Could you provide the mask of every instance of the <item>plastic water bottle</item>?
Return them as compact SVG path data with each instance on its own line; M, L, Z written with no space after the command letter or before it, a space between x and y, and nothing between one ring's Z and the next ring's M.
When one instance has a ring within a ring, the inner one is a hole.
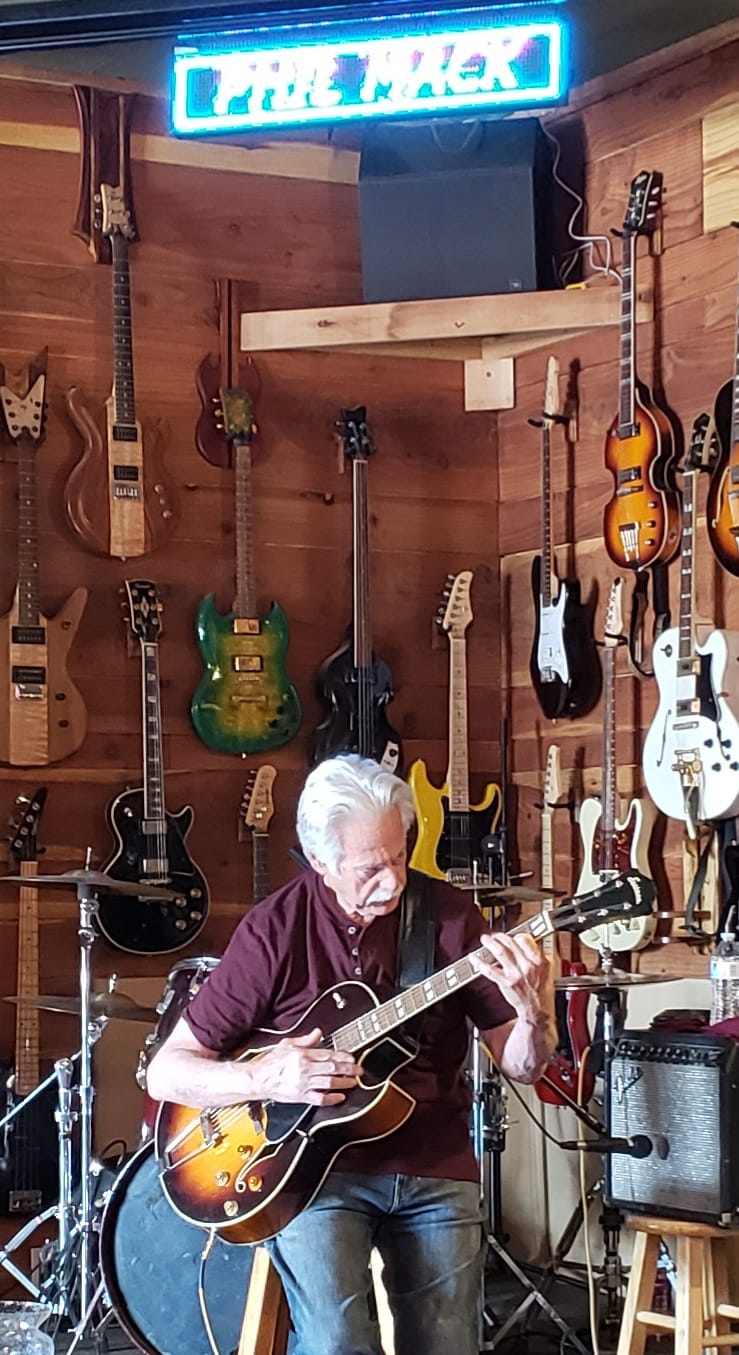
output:
M727 921L727 929L723 932L710 961L709 969L712 988L711 1024L715 1023L731 1017L739 1017L739 943L735 931L731 930L731 916Z

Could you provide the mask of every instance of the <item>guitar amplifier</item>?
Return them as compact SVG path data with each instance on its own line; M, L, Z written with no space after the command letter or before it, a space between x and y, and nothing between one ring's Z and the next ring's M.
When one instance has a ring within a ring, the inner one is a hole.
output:
M652 1142L652 1150L643 1158L615 1152L606 1157L606 1199L631 1212L726 1224L739 1222L739 1043L720 1035L650 1031L623 1031L615 1044L609 1072L610 1132L613 1137L644 1135Z

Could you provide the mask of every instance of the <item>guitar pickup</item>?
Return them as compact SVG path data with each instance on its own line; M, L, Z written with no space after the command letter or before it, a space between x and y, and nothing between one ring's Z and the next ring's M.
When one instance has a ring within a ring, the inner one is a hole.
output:
M143 863L143 872L147 877L146 884L155 883L150 877L157 876L160 882L169 878L168 873L169 864L167 858L144 858Z
M139 469L137 465L119 463L114 465L113 470L113 479L117 482L125 481L132 482L139 482Z
M616 478L618 486L632 482L641 480L641 472L639 467L627 467L618 471Z
M112 429L112 436L114 441L119 442L136 442L138 439L138 429L136 425L113 424Z
M39 626L17 625L12 627L11 632L11 643L21 645L44 645L46 640L46 633L44 628Z
M15 691L15 698L23 700L39 700L44 697L46 680L46 669L42 667L13 665L12 672L12 681Z
M261 632L260 622L259 619L240 618L236 617L233 623L233 634L238 635L258 636Z
M263 670L263 661L261 655L235 655L233 658L233 669L235 672L248 674L261 673Z

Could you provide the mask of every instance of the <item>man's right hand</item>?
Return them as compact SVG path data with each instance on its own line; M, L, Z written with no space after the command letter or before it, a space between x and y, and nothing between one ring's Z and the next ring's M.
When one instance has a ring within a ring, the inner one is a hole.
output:
M284 1038L250 1064L250 1070L259 1086L259 1099L291 1103L297 1102L323 1106L335 1105L344 1101L346 1091L355 1086L361 1071L352 1054L344 1051L327 1048L322 1045L322 1032L317 1027L307 1035Z

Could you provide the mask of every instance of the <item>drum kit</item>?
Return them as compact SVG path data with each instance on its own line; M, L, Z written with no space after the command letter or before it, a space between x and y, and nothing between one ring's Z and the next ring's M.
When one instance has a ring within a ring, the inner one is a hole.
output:
M71 1058L58 1059L53 1072L0 1120L0 1144L27 1106L56 1079L59 1200L25 1223L0 1251L0 1265L55 1318L55 1329L70 1333L69 1355L85 1337L97 1344L112 1317L137 1347L151 1355L227 1355L238 1346L253 1249L227 1243L213 1230L201 1229L181 1218L166 1199L159 1183L152 1136L157 1104L146 1094L145 1071L154 1053L171 1032L183 1010L219 961L209 956L181 960L173 966L157 1008L144 1006L112 986L108 992L92 992L92 959L98 891L104 889L162 902L176 897L169 889L117 881L87 867L54 875L33 875L34 887L67 887L76 890L79 910L79 988L77 994L24 997L25 1005L79 1017L79 1051ZM136 1078L144 1093L141 1142L136 1152L112 1169L94 1158L92 1148L93 1107L92 1050L109 1019L150 1024L140 1055ZM12 1260L14 1253L54 1220L57 1237L43 1241L41 1271L34 1279ZM27 885L28 876L6 875L1 880Z

